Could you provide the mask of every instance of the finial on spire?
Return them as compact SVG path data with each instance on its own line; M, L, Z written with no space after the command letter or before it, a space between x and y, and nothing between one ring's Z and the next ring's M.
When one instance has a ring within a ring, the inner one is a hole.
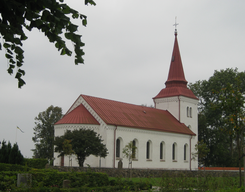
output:
M172 26L175 26L175 35L177 35L177 25L179 25L177 22L177 17L175 17L175 24Z

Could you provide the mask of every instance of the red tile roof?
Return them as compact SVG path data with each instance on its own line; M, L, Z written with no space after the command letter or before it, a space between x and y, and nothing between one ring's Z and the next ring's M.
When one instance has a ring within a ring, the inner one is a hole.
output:
M177 31L175 34L175 40L174 45L171 62L169 72L167 81L165 82L166 86L166 88L162 89L156 97L153 98L161 98L175 96L184 96L189 97L194 99L198 99L193 93L190 89L187 88L187 82L185 78L183 67L180 54L177 37Z
M77 107L69 113L63 116L63 118L56 123L55 124L55 125L60 124L92 124L99 125L98 121L91 115L83 105L80 105Z
M149 130L160 131L179 133L184 134L195 135L189 128L175 119L168 111L147 107L136 105L105 99L89 96L81 95L85 100L102 119L106 124L111 125L115 125L120 126L137 128Z
M152 99L161 98L175 96L183 96L195 99L199 100L198 99L190 89L183 87L171 87L169 88L165 88L160 91L157 96Z

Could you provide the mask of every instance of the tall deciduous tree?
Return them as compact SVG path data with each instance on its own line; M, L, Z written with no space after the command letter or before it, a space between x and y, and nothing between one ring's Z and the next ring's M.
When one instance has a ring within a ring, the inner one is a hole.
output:
M239 163L240 187L242 183L241 179L242 153L242 147L244 140L244 98L241 89L241 80L239 76L238 75L233 83L233 84L228 83L226 87L221 89L222 90L216 90L216 93L220 95L219 100L220 98L220 102L213 104L214 109L219 108L222 110L222 118L224 126L219 129L223 132L224 132L231 137L235 138L237 151L238 155L236 158Z
M48 107L45 111L39 113L37 117L35 117L35 127L33 128L34 132L34 137L32 137L33 142L34 140L35 145L35 149L31 150L34 152L34 157L39 158L46 158L50 160L51 161L53 157L54 145L54 124L62 118L62 109L59 107L51 105L52 106Z
M0 3L0 33L3 39L3 46L6 51L5 55L9 63L8 72L9 74L13 74L13 69L17 67L15 78L18 78L18 88L22 87L25 83L22 77L26 72L21 68L24 62L24 50L22 49L23 41L27 39L24 29L26 29L30 31L35 28L44 34L48 38L50 42L55 43L55 47L60 51L61 55L66 55L71 56L72 52L67 48L65 39L69 40L74 44L75 60L75 64L83 63L84 62L82 57L84 53L82 48L84 44L81 40L81 35L76 33L78 26L71 22L71 17L74 19L81 19L84 26L87 24L87 17L70 7L61 0L40 0L36 1L30 0L2 0ZM85 0L85 4L95 5L94 0ZM2 45L0 42L0 50L2 49Z
M102 157L106 157L107 155L107 150L106 146L102 143L104 141L100 138L102 137L94 131L89 129L80 129L78 130L72 130L74 131L67 130L64 135L59 137L55 137L55 143L54 141L55 147L55 152L60 152L59 156L61 156L65 154L63 146L63 144L65 140L66 139L71 141L70 143L72 146L72 148L77 157L78 161L80 167L83 167L84 162L86 158L87 157L91 155L99 156Z
M239 114L243 113L243 105L245 90L245 72L240 72L236 69L231 69L229 68L225 70L215 71L212 77L207 80L199 81L193 84L188 85L194 93L194 94L198 96L200 100L199 105L199 121L198 125L199 133L198 132L199 141L203 140L204 144L205 142L210 151L205 159L205 164L208 166L238 166L239 164L238 158L240 153L237 149L242 146L238 146L237 139L237 135L234 128L234 121L232 124L230 121L236 111L239 111ZM240 135L243 135L244 131L240 130L241 131ZM236 100L237 96L240 99ZM238 118L241 119L241 116Z

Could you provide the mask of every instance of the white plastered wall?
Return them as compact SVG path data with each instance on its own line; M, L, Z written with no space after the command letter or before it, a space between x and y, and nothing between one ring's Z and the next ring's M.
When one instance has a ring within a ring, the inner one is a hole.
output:
M191 150L190 148L191 153L195 152L195 145L197 144L198 138L198 113L197 108L198 100L182 96L175 96L173 97L163 98L159 98L154 100L155 104L155 107L158 109L167 110L178 120L182 123L183 123L193 131L196 135L197 136L192 136L191 143ZM193 161L191 165L193 169L198 166L198 162L197 161ZM191 108L192 110L192 115L187 116L187 107Z
M116 132L116 139L121 137L123 141L120 147L122 148L126 145L131 141L137 138L138 144L137 159L132 161L132 168L143 168L148 169L146 168L161 169L171 169L190 170L190 165L192 170L197 169L197 164L193 161L190 162L190 144L191 146L190 140L191 136L182 134L170 133L156 131L152 131L140 129L123 127L117 127ZM118 163L121 158L123 164L123 168L128 168L128 160L122 156L119 158L115 158L115 167L118 167ZM147 141L151 141L152 146L151 147L151 158L146 160L146 145ZM160 159L160 145L161 141L165 143L165 159L163 160ZM172 147L173 143L177 143L177 156L176 161L173 161L172 156ZM187 144L187 158L188 159L184 160L184 145ZM114 151L114 139L108 140L108 144L111 143L110 146L113 146ZM114 159L113 156L109 156L109 159L107 156L106 160L111 161ZM115 127L111 126L111 129L107 132L114 132Z
M93 130L97 133L100 134L100 125L79 124L62 124L60 125L55 125L54 128L54 133L55 137L64 135L64 134L66 130L70 130L72 131L78 129L76 130L83 129L89 129ZM86 168L87 164L92 167L98 167L100 162L99 163L100 158L92 155L88 157L87 157L84 163L84 165ZM71 159L72 159L70 163L69 162L69 157L67 156L64 157L64 166L70 166L72 163L72 166L79 166L77 159L75 155L73 155ZM54 152L54 166L61 166L61 157L58 157L59 153ZM105 163L102 159L101 162L101 163Z

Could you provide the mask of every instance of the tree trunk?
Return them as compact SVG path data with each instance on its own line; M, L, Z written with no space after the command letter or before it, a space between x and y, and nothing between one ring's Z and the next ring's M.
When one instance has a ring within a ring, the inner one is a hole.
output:
M230 147L231 151L230 149L231 162L230 166L234 166L234 158L233 153L234 155L233 149L233 145L234 139L231 135L230 137Z
M78 159L79 167L83 167L83 163L84 165L85 158L79 157Z
M240 138L238 133L237 137L237 141L238 153L239 166L239 170L240 184L239 186L241 187L242 186L242 182L241 167L241 159L242 161L241 155Z

